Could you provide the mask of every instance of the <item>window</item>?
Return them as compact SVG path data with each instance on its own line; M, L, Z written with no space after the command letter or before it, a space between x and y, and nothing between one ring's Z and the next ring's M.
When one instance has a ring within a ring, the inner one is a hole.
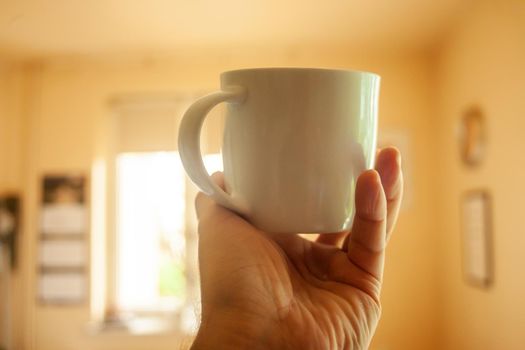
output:
M192 260L196 255L189 252L188 239L191 233L186 230L186 210L188 205L193 205L193 200L186 195L189 184L177 152L139 152L118 154L116 161L117 232L116 299L119 310L140 313L163 312L180 312L191 303L188 292L196 289L188 284L196 283L197 277L187 275L195 270L190 267L197 262ZM209 172L222 170L222 160L219 154L205 156L205 164Z
M179 309L184 304L186 284L185 272L186 268L185 253L185 176L177 152L149 152L145 153L122 153L117 158L117 297L120 310L142 311L161 310L171 311Z
M180 119L190 102L196 99L194 94L166 95L162 94L134 94L117 96L111 100L112 116L100 131L98 158L93 168L92 257L91 309L94 324L101 320L103 329L125 329L132 333L153 333L166 330L193 332L196 328L200 293L197 264L197 227L194 209L194 199L198 190L187 177L182 166L177 149L177 132ZM223 116L219 109L214 111L215 115L203 126L201 146L205 153L215 153L219 150L222 136ZM211 154L203 158L209 173L222 169L222 159L220 154Z

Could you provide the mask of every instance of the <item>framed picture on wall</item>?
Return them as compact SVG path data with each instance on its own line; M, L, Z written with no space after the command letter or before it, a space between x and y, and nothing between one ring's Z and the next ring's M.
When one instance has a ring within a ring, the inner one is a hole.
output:
M467 283L476 287L487 288L493 283L493 261L491 205L491 201L490 196L486 190L471 190L464 193L461 202L461 223L462 245L462 261L463 275Z

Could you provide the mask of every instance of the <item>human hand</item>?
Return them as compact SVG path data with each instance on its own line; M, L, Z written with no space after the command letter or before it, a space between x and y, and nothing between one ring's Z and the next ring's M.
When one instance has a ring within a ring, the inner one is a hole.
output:
M199 222L199 260L202 295L202 322L192 349L367 349L375 330L381 314L380 296L386 246L398 215L403 189L399 152L393 148L386 148L378 153L375 170L366 171L359 177L356 188L356 214L351 232L319 235L315 243L295 234L271 234L257 229L238 215L218 205L209 197L201 193L197 196L196 205ZM222 174L215 174L214 179L222 186Z

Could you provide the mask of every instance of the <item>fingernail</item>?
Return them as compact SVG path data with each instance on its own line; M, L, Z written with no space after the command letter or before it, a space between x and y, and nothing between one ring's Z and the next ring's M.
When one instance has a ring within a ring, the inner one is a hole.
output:
M369 194L367 197L367 205L365 206L367 213L366 212L367 217L371 220L375 220L379 221L384 219L386 215L386 201L384 192L381 184L381 180L379 174L374 169L373 174L373 179L370 180L370 185Z

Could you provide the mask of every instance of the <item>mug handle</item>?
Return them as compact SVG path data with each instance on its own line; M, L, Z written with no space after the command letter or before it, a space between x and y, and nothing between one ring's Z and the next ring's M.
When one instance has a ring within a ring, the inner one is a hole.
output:
M215 92L202 97L193 103L184 114L180 125L178 137L178 148L182 163L191 180L206 194L212 197L216 202L225 207L234 211L242 213L245 212L245 208L216 184L210 177L205 168L200 147L200 136L202 127L204 120L211 109L221 102L242 103L246 96L246 89L239 86L232 86L219 91Z

